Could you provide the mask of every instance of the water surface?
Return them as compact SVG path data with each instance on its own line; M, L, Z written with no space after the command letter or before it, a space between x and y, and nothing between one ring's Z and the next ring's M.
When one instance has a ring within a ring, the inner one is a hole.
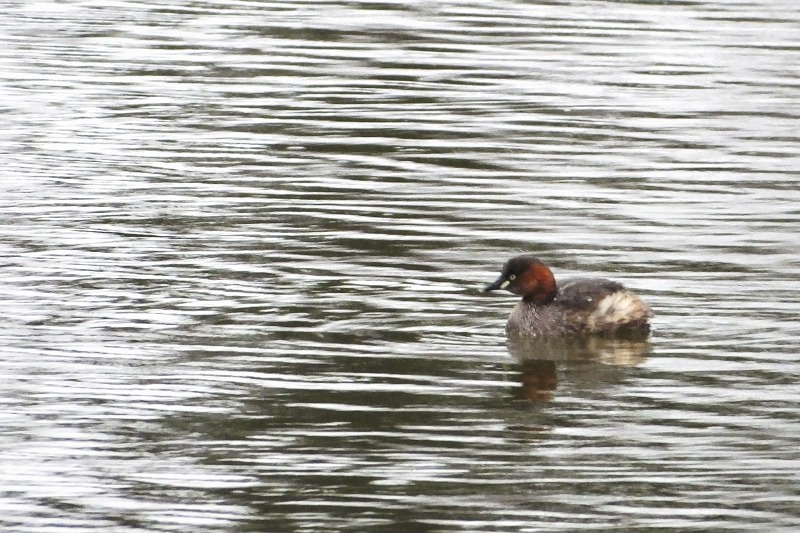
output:
M800 11L794 2L358 2L28 3L0 6L0 55L3 126L0 130L0 248L5 312L0 320L0 521L5 531L350 531L793 530L800 525L799 440L800 239L800 53L796 40ZM514 298L480 293L508 257L523 251L537 253L559 276L600 275L623 281L655 309L653 337L644 345L599 344L518 359L507 349L502 329Z

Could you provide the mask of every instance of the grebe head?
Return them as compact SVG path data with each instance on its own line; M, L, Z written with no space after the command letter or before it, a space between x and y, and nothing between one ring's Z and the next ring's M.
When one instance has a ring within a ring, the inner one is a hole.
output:
M555 298L557 291L555 278L549 268L532 255L527 254L512 258L504 266L500 276L496 281L485 288L484 292L501 289L505 289L514 294L521 296L524 300L539 304L548 304Z

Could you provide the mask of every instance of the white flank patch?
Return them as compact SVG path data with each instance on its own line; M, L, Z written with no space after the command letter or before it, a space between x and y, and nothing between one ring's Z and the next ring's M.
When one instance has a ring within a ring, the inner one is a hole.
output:
M624 291L610 294L598 302L597 309L589 316L589 323L590 327L594 327L600 324L607 323L611 323L624 324L643 317L646 311L640 300L636 296Z

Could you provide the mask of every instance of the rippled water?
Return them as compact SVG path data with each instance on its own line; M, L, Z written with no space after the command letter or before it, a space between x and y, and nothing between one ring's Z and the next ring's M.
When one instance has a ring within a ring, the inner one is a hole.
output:
M325 531L784 530L800 527L799 477L800 193L800 8L794 1L670 2L183 2L121 2L7 2L0 7L0 155L0 247L4 309L0 334L0 523L5 531ZM514 299L480 292L508 256L532 250L553 266L557 276L602 275L623 281L646 299L656 311L652 340L644 344L600 343L522 355L504 343L503 326Z

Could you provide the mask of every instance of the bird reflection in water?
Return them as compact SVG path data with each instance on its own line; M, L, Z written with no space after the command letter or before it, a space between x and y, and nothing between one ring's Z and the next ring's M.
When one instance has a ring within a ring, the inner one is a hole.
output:
M519 363L521 374L521 396L532 401L547 401L552 399L558 384L557 364L571 362L594 362L608 365L629 367L638 365L643 361L650 350L650 343L647 337L569 337L543 338L520 336L508 336L507 347L513 359Z

